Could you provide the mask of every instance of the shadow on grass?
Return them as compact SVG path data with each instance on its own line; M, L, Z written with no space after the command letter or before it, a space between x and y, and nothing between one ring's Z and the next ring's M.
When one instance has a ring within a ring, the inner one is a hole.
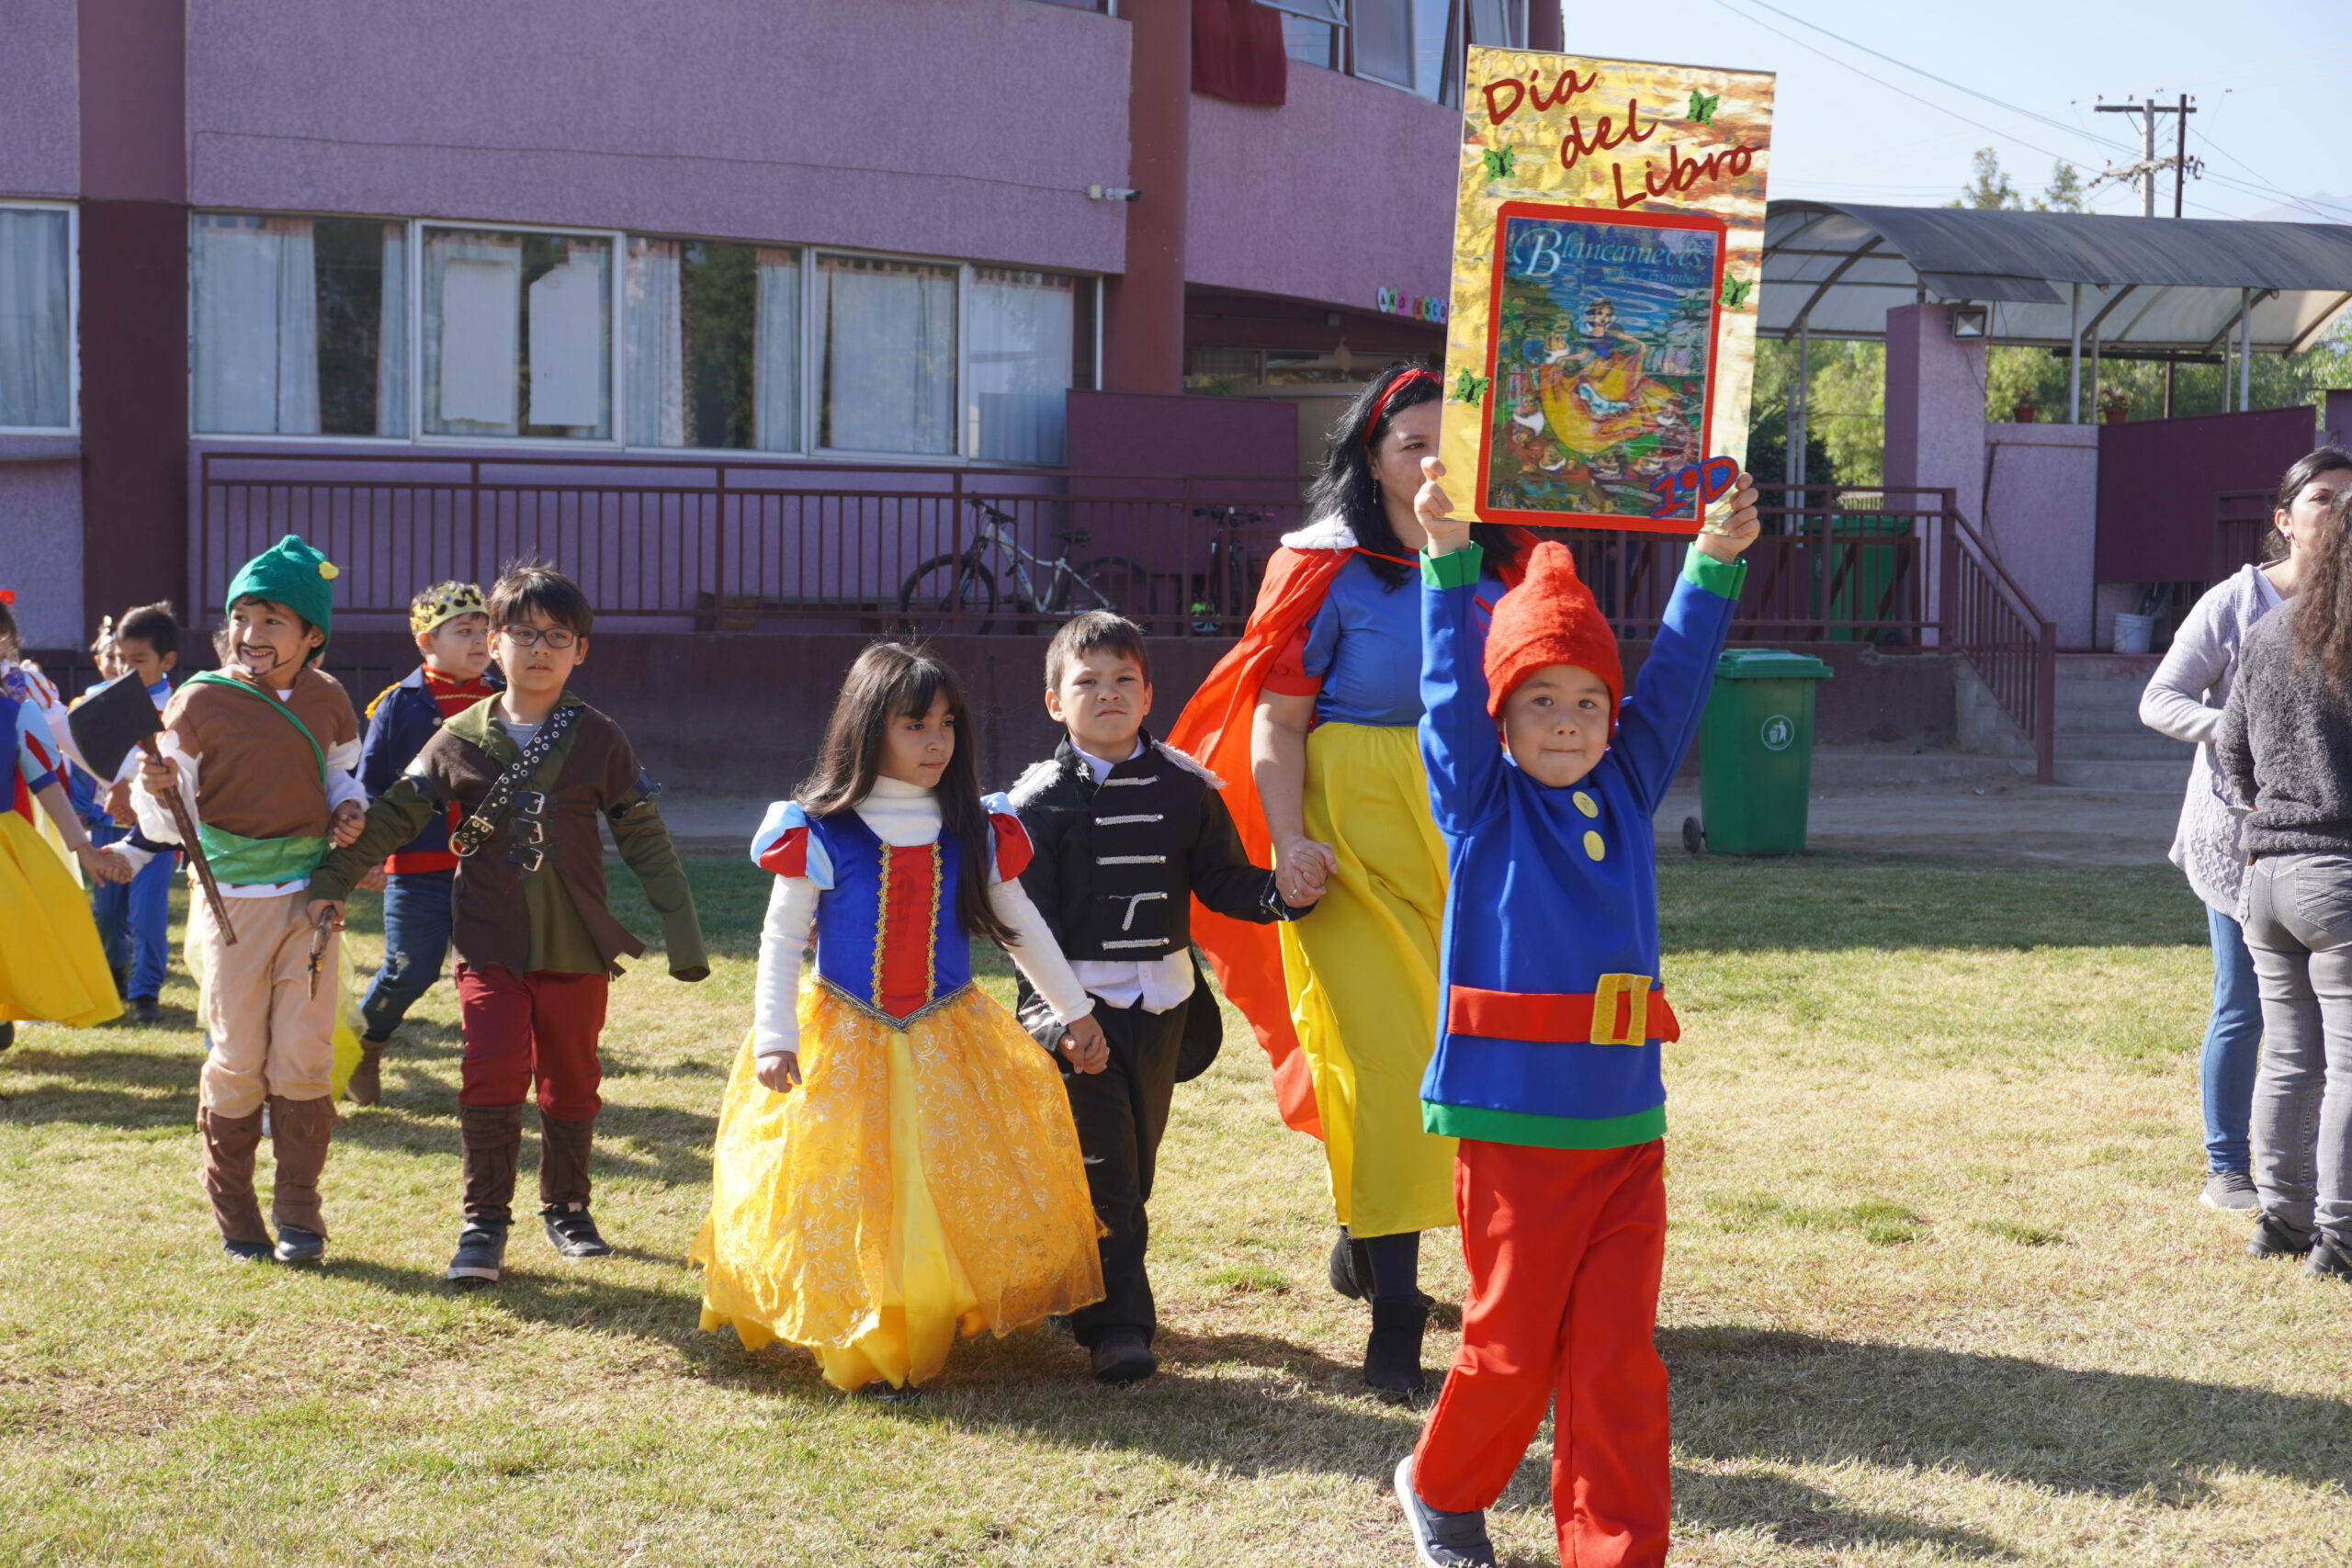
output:
M2013 1559L2018 1553L1994 1537L1962 1527L1939 1524L1898 1513L1855 1509L1827 1492L1784 1476L1761 1473L1711 1474L1678 1469L1672 1480L1676 1531L1699 1529L1767 1533L1780 1545L1815 1551L1922 1545L1939 1549L1937 1560ZM1530 1498L1507 1495L1506 1500L1532 1507L1549 1506L1540 1484ZM1517 1485L1526 1484L1524 1470Z
M2243 1472L2278 1476L2321 1490L2352 1487L2352 1404L2156 1376L2072 1370L2023 1359L1828 1339L1787 1333L1710 1326L1661 1329L1657 1342L1671 1373L1675 1441L1689 1455L1718 1461L1805 1464L1859 1460L1872 1465L1955 1469L2047 1489L2119 1498L2144 1495L2173 1506L2192 1506L2209 1495L2212 1472Z

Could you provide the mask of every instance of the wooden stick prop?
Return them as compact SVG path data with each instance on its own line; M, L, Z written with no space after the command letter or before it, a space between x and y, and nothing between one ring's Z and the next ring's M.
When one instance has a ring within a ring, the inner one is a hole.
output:
M158 739L162 728L161 716L146 689L136 679L122 679L81 703L67 716L74 739L91 772L103 781L116 778L131 750L142 750L150 758L162 759ZM203 850L193 815L176 782L162 795L225 944L234 945L237 940L226 904Z
M1464 115L1440 448L1457 516L1539 528L1602 528L1690 535L1740 472L1747 446L1760 276L1773 78L1770 74L1472 47L1465 66Z

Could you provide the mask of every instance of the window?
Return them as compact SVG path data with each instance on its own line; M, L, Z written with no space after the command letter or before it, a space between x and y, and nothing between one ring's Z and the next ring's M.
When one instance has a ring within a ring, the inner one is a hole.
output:
M1283 14L1286 51L1294 60L1405 88L1456 107L1461 102L1461 58L1466 44L1524 48L1527 36L1526 0L1257 0Z
M801 258L797 249L631 236L625 281L628 440L631 445L780 451L801 449Z
M610 381L612 243L610 237L426 228L424 242L423 382L424 433L430 434L609 439L613 432Z
M816 261L819 446L829 449L882 454L951 455L956 450L957 297L961 269L956 265L861 256L822 255Z
M0 207L0 428L68 430L74 424L74 372L73 213L67 209Z
M193 315L193 427L198 433L402 436L408 433L406 225L378 220L198 213L194 221L191 268Z
M975 267L968 361L972 429L967 450L980 460L1059 466L1066 456L1066 394L1073 384L1079 290L1077 278L1055 273Z

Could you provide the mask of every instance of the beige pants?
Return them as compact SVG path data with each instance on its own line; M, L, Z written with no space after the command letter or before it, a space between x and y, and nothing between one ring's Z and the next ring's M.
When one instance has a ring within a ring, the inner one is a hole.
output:
M226 943L204 897L193 898L187 935L188 962L204 976L202 1009L211 1044L200 1075L199 1104L218 1116L235 1118L252 1114L270 1094L293 1100L323 1099L331 1093L340 933L334 934L322 960L316 996L308 987L311 926L304 915L309 895L300 890L281 897L226 899L237 942Z

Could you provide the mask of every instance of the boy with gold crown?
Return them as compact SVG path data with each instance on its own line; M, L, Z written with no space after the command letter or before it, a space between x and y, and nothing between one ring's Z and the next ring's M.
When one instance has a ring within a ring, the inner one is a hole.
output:
M187 942L191 970L202 976L202 1012L211 1045L200 1074L198 1118L206 1188L227 1255L248 1261L317 1262L323 1258L327 1234L318 1189L336 1119L330 1090L339 987L313 978L337 974L338 938L330 931L320 952L306 908L310 878L329 847L356 839L364 818L365 794L352 773L361 751L357 715L340 683L316 667L330 635L334 566L300 537L291 535L240 569L227 589L225 622L215 639L222 668L189 676L164 711L160 754L142 764L133 798L141 835L156 842L178 842L167 791L181 791L224 899L234 935L220 927L206 899L191 900ZM253 1175L266 1115L275 1156L274 1242L255 1199Z
M386 793L445 722L503 690L503 681L491 671L490 620L483 593L478 584L452 581L427 587L412 600L409 626L423 660L417 670L379 694L369 705L359 776L371 798ZM453 885L458 858L450 846L451 819L447 812L432 817L416 837L387 857L382 907L384 961L362 1004L361 1055L345 1091L355 1104L371 1105L380 1098L380 1058L391 1034L408 1010L440 977L451 941Z
M1666 1561L1669 1515L1667 1377L1653 1341L1664 1241L1662 1043L1679 1036L1662 988L1652 817L1693 741L1746 569L1737 558L1758 535L1755 490L1742 474L1725 522L1699 535L1627 701L1614 634L1558 541L1539 543L1481 641L1476 604L1481 555L1439 484L1444 467L1431 457L1415 507L1424 529L1420 748L1449 866L1438 1042L1419 1090L1427 1131L1456 1139L1455 1196L1471 1282L1459 1351L1416 1450L1398 1462L1394 1481L1422 1562L1442 1568L1494 1563L1483 1517L1516 1469L1548 1405L1555 1410L1552 1497L1562 1562L1630 1568Z

